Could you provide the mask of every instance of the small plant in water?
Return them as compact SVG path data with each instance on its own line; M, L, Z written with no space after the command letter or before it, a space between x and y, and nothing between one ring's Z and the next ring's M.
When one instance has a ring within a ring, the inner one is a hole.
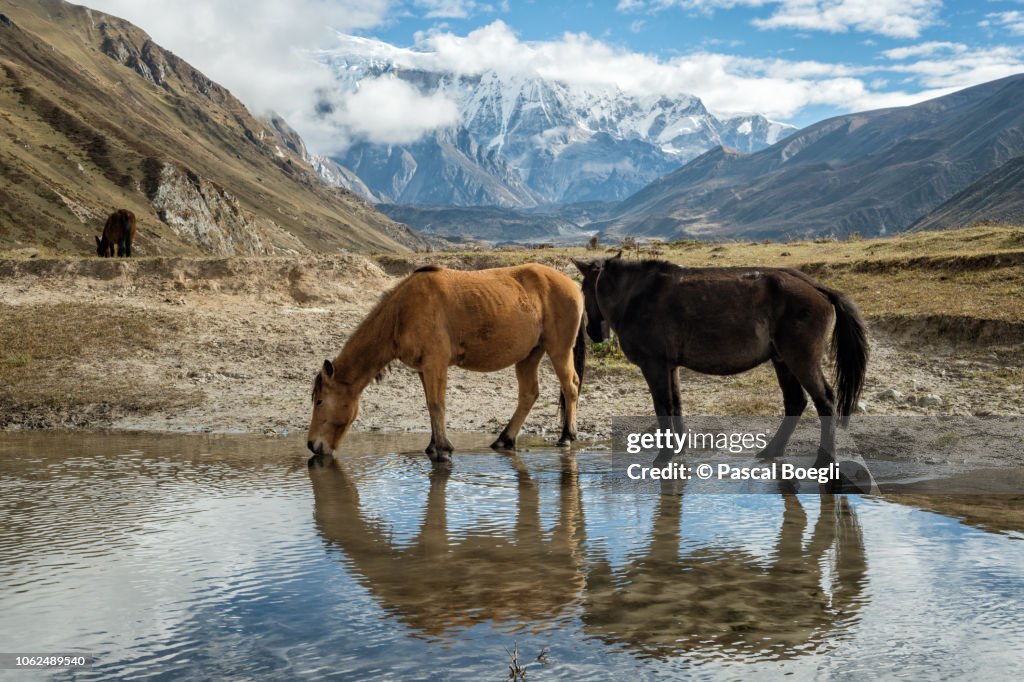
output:
M519 653L518 644L516 641L512 650L505 649L510 658L508 679L514 682L521 682L525 680L527 676L527 666L520 663L519 658ZM550 650L549 647L543 647L534 660L542 665L546 665L550 662L547 657Z
M510 658L508 666L509 671L508 679L518 682L526 679L527 673L525 666L521 665L519 661L519 655L518 644L516 641L512 651L506 650Z

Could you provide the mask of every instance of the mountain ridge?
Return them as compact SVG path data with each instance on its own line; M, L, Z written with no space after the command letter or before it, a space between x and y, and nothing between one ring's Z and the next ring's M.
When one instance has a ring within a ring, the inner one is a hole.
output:
M335 51L320 53L344 89L352 93L370 79L398 79L424 95L442 95L455 103L460 120L406 144L385 144L359 139L333 159L356 173L374 193L390 203L463 206L486 205L517 208L623 198L711 147L723 143L750 150L759 149L796 129L756 115L714 116L695 95L634 95L613 86L571 84L530 74L500 74L492 69L476 73L457 73L432 63L431 54L402 49L369 39L348 37L348 41Z
M383 216L353 194L326 186L273 126L254 117L230 92L154 42L143 30L122 19L58 0L40 0L27 4L0 0L0 10L7 20L0 22L0 103L5 133L0 139L0 247L40 245L58 252L94 252L94 237L111 209L129 207L140 219L139 254L207 253L224 255L332 251L403 251L424 243L415 233Z
M1017 75L976 86L908 107L890 108L835 117L810 126L760 152L744 154L718 147L654 182L617 205L607 220L592 226L611 235L647 235L663 237L738 236L793 237L820 234L884 234L905 230L962 189L1024 152L1024 77Z

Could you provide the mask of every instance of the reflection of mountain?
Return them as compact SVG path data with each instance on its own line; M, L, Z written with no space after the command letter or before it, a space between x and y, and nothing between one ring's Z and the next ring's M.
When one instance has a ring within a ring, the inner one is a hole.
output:
M589 556L583 619L585 630L609 643L621 643L645 656L666 657L683 652L710 652L719 657L735 651L774 659L792 657L820 642L853 620L863 603L867 569L864 544L857 518L845 497L821 496L821 513L806 547L803 541L808 519L796 495L784 495L785 511L773 561L770 565L743 550L727 547L704 547L681 554L681 496L660 496L648 550L621 570L613 570L609 561Z
M552 533L542 532L538 488L518 459L516 463L520 484L513 535L472 535L456 540L450 537L447 524L446 488L449 472L441 469L432 473L423 524L413 544L398 546L384 527L366 518L355 483L333 461L327 466L311 465L310 476L315 496L315 525L326 543L339 548L352 563L355 572L386 610L420 632L437 636L487 620L502 621L548 619L564 612L578 600L583 586L583 552L584 530L580 493L572 463L567 461L560 492L558 521Z

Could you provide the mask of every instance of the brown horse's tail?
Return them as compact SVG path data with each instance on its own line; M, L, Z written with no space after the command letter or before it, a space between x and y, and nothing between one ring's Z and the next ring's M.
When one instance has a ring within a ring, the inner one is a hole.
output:
M832 336L831 351L835 367L834 372L834 382L836 389L836 409L840 418L839 425L844 426L848 425L850 415L855 411L863 386L869 353L864 321L855 304L843 293L823 287L817 287L826 294L835 308L836 321Z
M586 358L585 316L581 316L577 335L573 351L573 355L574 369L577 375L579 383L578 386L579 391L582 392L584 374ZM559 413L560 417L564 417L566 407L564 395L560 393L559 406Z

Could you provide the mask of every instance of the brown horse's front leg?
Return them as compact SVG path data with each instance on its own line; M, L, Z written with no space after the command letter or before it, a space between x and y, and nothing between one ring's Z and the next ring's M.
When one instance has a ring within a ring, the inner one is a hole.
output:
M425 451L432 461L436 463L451 462L450 454L455 450L446 435L445 422L445 402L447 378L447 367L425 366L420 374L424 389L428 410L430 415L432 436L429 444Z

